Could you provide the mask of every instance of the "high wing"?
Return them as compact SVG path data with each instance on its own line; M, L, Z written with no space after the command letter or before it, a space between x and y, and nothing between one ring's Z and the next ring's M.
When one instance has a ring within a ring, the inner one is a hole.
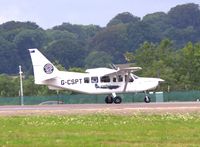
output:
M115 73L116 73L117 70L108 68L95 68L91 69L87 69L85 72L90 74L93 75L97 75L102 76L111 75Z
M124 68L116 70L114 70L114 72L106 74L105 73L105 77L107 74L107 76L112 75L127 74L128 74L138 71L142 69L141 67L127 67L129 68Z
M129 78L130 74L131 73L132 73L142 69L141 67L127 67L129 68L124 68L116 70L114 73L106 74L109 76L110 75L114 75L112 74L117 75L121 75L119 74L127 75ZM126 91L127 85L129 81L127 80L125 80L125 83L123 91L124 93Z
M87 69L85 72L96 75L103 76L118 75L122 74L124 75L126 74L135 72L142 69L141 67L129 67L127 68L117 69L103 68L99 68Z

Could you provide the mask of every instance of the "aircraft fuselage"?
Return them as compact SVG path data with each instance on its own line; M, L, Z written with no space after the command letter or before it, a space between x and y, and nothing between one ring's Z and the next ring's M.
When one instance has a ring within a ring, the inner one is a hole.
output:
M63 89L70 90L82 93L95 94L108 94L113 93L134 92L138 92L155 89L158 86L160 79L156 78L149 78L137 77L132 74L127 78L127 75L106 76L101 76L95 75L88 73L82 73L66 72L62 72L60 71L55 78L44 81L39 84L45 85L49 85L49 88L54 89ZM126 88L124 88L126 83L125 79L126 80L128 80Z

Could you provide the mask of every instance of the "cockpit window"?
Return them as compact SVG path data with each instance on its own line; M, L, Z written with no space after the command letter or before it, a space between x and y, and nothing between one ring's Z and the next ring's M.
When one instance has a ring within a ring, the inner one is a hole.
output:
M134 80L130 75L129 78L129 82L133 82Z
M125 81L128 82L133 82L134 80L132 76L130 74L128 78L128 75L125 75Z
M133 78L135 79L139 79L137 78L139 77L133 74Z

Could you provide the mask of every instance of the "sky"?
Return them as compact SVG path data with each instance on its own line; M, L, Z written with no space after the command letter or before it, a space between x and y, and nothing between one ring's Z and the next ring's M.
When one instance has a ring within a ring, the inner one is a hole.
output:
M68 22L72 24L78 24L87 25L91 24L98 25L102 27L106 26L108 22L118 14L124 12L129 12L136 16L141 17L141 18L147 14L158 12L162 11L167 13L171 8L181 4L191 3L195 3L200 5L200 0L55 0L0 0L0 24L4 23L8 21L29 21L34 22L41 27L45 29L51 28L57 25L61 25L64 22Z

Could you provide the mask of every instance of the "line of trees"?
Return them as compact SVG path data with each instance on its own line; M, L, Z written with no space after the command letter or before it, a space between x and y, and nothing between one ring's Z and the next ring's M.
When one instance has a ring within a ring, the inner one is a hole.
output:
M199 89L199 67L200 63L199 59L200 23L200 10L198 4L188 3L189 4L179 5L170 9L169 13L159 12L145 15L142 19L128 12L121 13L117 15L109 21L106 27L102 27L95 25L74 25L67 23L45 30L33 22L19 22L11 21L0 25L0 75L0 96L11 96L18 95L17 82L18 79L7 75L16 75L18 72L18 66L22 65L25 76L26 87L28 87L26 95L31 95L48 94L53 93L44 87L38 87L33 84L32 71L30 56L27 50L29 48L38 48L52 61L63 66L63 69L75 68L77 67L82 69L95 67L106 66L111 63L122 63L133 62L138 66L140 66L144 69L137 74L139 75L146 76L161 77L167 81L160 87L164 90L174 90Z
M144 69L136 73L137 75L141 76L160 77L166 81L158 88L163 91L186 90L200 90L200 43L196 43L188 42L184 47L179 50L174 51L173 45L173 41L168 39L164 39L159 43L144 42L136 51L132 52L127 52L123 55L128 62L134 62L136 66L140 66ZM0 96L18 96L19 88L19 77L15 77L6 75L0 75L0 92L1 90ZM31 95L45 95L56 94L56 91L48 90L47 86L43 86L35 85L33 76L29 74L24 80L24 93L26 96ZM70 71L77 71L82 72L84 69L79 68L71 68ZM62 91L62 93L70 93L67 91ZM63 67L59 64L59 68L63 69Z
M138 65L136 66L140 66L144 69L138 73L139 75L144 76L148 76L159 77L165 80L165 82L160 88L165 91L178 90L200 90L200 43L195 43L189 42L182 48L178 50L174 51L173 45L173 41L172 41L168 39L163 39L160 43L156 43L156 44L148 42L144 42L135 52L128 52L124 55L132 62L134 62Z

